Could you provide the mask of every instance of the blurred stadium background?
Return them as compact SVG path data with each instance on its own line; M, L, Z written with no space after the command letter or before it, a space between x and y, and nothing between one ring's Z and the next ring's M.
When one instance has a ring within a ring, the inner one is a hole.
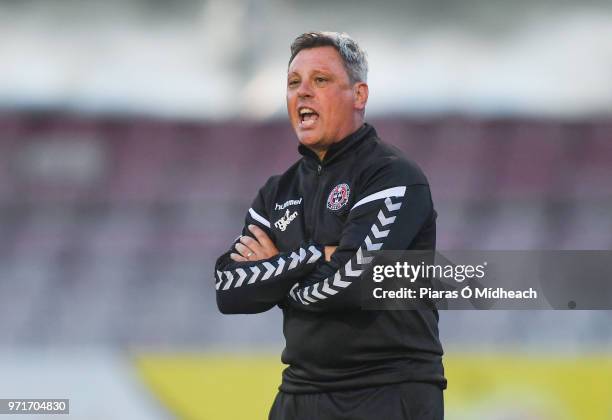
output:
M438 215L438 249L612 249L612 4L608 1L544 0L516 1L420 0L385 2L246 0L72 0L0 0L0 398L70 398L73 419L264 419L280 379L281 323L280 310L252 316L222 316L216 311L212 274L213 261L235 237L257 188L272 174L282 171L299 156L284 110L284 83L289 42L299 33L315 29L344 30L359 40L369 53L371 99L367 116L385 140L397 145L422 166L429 177ZM612 314L604 311L467 311L440 313L449 387L445 394L448 420L486 419L612 419Z

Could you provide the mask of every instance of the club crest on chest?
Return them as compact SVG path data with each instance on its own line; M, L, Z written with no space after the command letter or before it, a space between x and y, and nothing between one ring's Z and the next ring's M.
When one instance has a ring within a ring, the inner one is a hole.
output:
M345 183L342 183L335 186L331 191L328 197L326 205L327 209L333 211L337 211L341 209L348 204L350 195L350 189L349 185Z

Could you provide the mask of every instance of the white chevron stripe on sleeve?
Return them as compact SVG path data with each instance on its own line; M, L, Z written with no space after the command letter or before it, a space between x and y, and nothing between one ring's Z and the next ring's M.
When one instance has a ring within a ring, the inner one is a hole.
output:
M215 286L216 290L220 290L219 289L222 283L222 273L218 270L216 271L217 277L217 281L216 279Z
M368 251L378 250L382 247L383 243L372 243L371 239L370 239L369 235L367 235L365 241L366 247Z
M318 288L319 284L318 283L314 285L312 291L312 295L318 299L324 299L328 297L324 295L323 295L318 292Z
M323 283L322 291L330 295L334 295L339 292L338 291L331 288L330 288L328 279L325 279Z
M369 195L363 198L353 205L351 211L356 208L364 204L377 200L390 197L402 197L405 195L406 187L404 186L397 186L380 191Z
M309 247L309 251L313 254L311 257L307 262L307 264L309 264L317 261L321 256L322 255L320 251L318 251L316 247L313 245L312 245Z
M299 284L297 283L293 285L289 292L289 294L295 301L296 297L295 290L298 288Z
M233 280L233 276L231 272L229 271L225 271L224 273L226 276L228 280L223 288L223 290L228 290L231 286Z
M317 300L311 297L309 291L310 287L306 288L303 295L303 299L312 303L316 302Z
M281 273L283 269L285 264L285 261L281 256L278 261L278 267L275 272L274 275L277 276Z
M339 287L345 288L351 284L351 282L343 281L341 278L341 276L340 271L337 271L334 276L334 281L333 279L332 285Z
M365 264L369 264L373 259L373 257L371 256L367 257L363 255L363 248L361 247L357 250L356 259L357 263L361 265Z
M236 283L234 287L240 287L242 284L247 275L247 273L241 268L236 269L236 271L239 275L238 281Z
M264 268L265 266L267 270L261 280L263 281L266 280L271 277L276 268L274 265L269 262L265 261L267 262L263 262Z
M375 238L379 239L383 237L387 237L389 233L389 230L385 230L381 231L379 230L376 224L375 223L372 227L371 231Z
M270 222L262 216L256 212L253 208L249 208L249 213L253 219L259 222L263 225L269 228L270 228Z
M296 267L300 260L300 256L295 252L293 252L290 256L290 257L292 260L288 268L288 270L291 270Z
M386 206L389 211L393 211L398 210L401 206L401 202L399 202L395 204L393 204L392 200L389 198L388 197L385 201Z
M363 271L358 269L353 270L351 262L351 260L350 260L346 263L345 267L345 271L347 276L354 277L360 276Z
M259 267L255 266L251 267L251 269L253 274L249 280L247 284L251 284L255 282L261 271Z
M381 225L381 226L385 226L394 222L396 217L396 216L385 217L381 209L378 214L378 220L380 221Z
M303 299L303 298L300 292L304 293L303 292L303 290L301 291L297 290L299 291L294 294L297 296L299 302L305 305L309 305L309 302Z

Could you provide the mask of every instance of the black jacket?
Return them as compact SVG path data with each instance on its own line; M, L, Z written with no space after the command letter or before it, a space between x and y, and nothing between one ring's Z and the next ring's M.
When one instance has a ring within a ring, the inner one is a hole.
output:
M377 250L435 249L435 212L426 178L420 169L394 148L381 142L372 126L365 124L359 130L329 148L322 162L307 147L299 146L302 158L281 175L271 177L259 192L247 214L243 234L248 235L247 225L255 224L265 230L281 252L269 260L236 263L228 257L233 248L218 259L216 265L217 304L222 313L255 313L265 311L277 305L283 310L286 346L281 360L290 366L283 372L282 391L300 393L350 389L408 381L426 381L446 387L442 364L442 348L438 338L438 315L435 310L377 311L361 310L361 294L359 283L369 262L368 251ZM330 262L325 262L322 254L324 245L338 245Z

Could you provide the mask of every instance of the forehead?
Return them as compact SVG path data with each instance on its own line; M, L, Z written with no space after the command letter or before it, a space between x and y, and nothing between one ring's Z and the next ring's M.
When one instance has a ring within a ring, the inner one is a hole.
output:
M336 73L342 73L347 74L341 56L335 48L331 46L323 46L321 47L317 47L305 49L299 52L295 57L289 66L288 73L297 73L314 71L318 70Z

